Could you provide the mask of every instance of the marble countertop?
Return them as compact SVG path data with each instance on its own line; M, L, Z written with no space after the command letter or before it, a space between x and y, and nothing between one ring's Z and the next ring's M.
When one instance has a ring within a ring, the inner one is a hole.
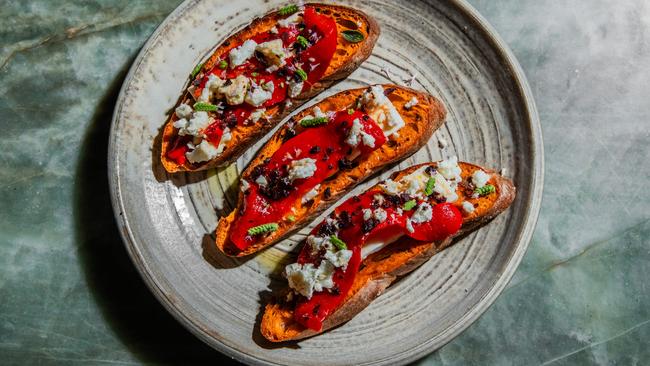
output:
M7 2L2 5L0 31L0 147L0 357L3 364L165 364L236 363L217 353L182 328L149 293L126 254L113 218L106 179L107 138L113 106L127 70L144 41L179 1L126 0L53 2L42 0L25 2ZM536 98L545 139L546 177L542 210L533 241L513 280L496 302L475 324L446 346L418 362L422 365L474 364L479 365L629 365L650 363L650 195L647 188L650 175L650 4L643 0L610 1L606 0L470 0L512 48L525 71Z

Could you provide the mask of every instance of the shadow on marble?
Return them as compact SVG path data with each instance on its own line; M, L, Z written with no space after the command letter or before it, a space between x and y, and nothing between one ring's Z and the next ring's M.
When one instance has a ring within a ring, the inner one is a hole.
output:
M215 363L222 365L237 365L240 364L214 350L202 342L179 324L158 302L146 286L133 265L122 242L111 206L107 174L107 151L111 118L120 87L128 70L130 61L108 88L93 117L92 122L83 141L75 182L74 216L79 247L79 257L87 282L95 301L112 330L137 359L146 364L160 364L181 365Z

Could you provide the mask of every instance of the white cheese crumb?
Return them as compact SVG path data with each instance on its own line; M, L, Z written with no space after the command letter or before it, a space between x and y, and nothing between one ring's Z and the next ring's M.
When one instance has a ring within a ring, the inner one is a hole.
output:
M193 111L192 107L184 103L180 104L175 110L175 114L177 115L179 119L186 119L190 118L193 112Z
M301 203L305 204L306 203L318 195L320 186L320 184L319 184L315 186L302 197L301 202Z
M406 220L406 229L411 233L413 233L415 231L412 225L412 223L410 219L408 217Z
M291 162L289 170L289 179L291 180L308 178L314 175L317 168L315 159L307 158L303 158L305 159L295 160Z
M277 34L279 33L277 27L275 26L271 28L270 31L273 34Z
M261 109L257 109L251 113L248 119L248 122L252 124L253 124L259 121L265 115L266 109L262 108Z
M374 202L375 202L380 206L384 204L385 200L384 196L380 194L375 194L373 197Z
M291 80L288 84L288 91L289 97L293 98L297 97L301 93L304 86L304 82L298 82Z
M398 183L390 179L386 179L383 183L379 185L382 190L387 193L392 195L396 195L399 194L399 189L400 187Z
M333 250L333 245L329 237L324 237L309 235L306 240L307 245L309 245L311 254L313 256L315 256L324 249L325 251L329 251Z
M337 268L341 268L345 271L352 255L352 251L344 249L345 250L339 250L335 252L329 251L325 252L324 259L330 262L333 266Z
M443 177L449 180L453 180L457 182L461 181L460 173L461 175L461 169L458 165L458 160L456 156L453 156L446 160L441 161L438 165L437 169Z
M414 106L418 104L419 101L418 100L416 97L412 97L408 102L404 104L404 108L408 110L409 110L414 107Z
M200 144L196 146L194 150L186 153L186 158L192 163L197 163L210 160L218 155L218 151L216 147L215 147L210 143L207 140L203 140Z
M490 178L490 175L489 175L482 170L478 169L473 173L471 178L472 182L476 188L480 188L486 185Z
M462 203L462 207L463 209L467 214L471 214L475 209L474 205L467 201L465 201Z
M219 88L226 82L212 73L208 76L208 80L202 90L201 94L198 99L199 102L210 102L215 95L219 93Z
M320 267L316 268L313 264L309 263L302 265L298 263L291 264L285 267L285 275L288 280L290 288L294 289L297 292L309 299L312 297L314 291L318 292L334 287L333 275L335 268L330 261L321 261Z
M200 111L198 112L194 112L191 119L188 121L183 119L175 122L174 125L175 127L180 128L178 134L182 136L187 135L196 136L200 136L203 129L209 126L212 120L210 118L207 112Z
M226 144L230 141L232 137L230 129L227 126L223 131L222 135L217 148L217 154L220 155L225 150L226 146Z
M247 60L254 55L255 50L258 44L254 41L249 39L247 40L240 46L231 50L229 54L230 62L230 67L233 68L242 64Z
M264 103L272 98L274 89L274 85L272 81L268 81L263 88L252 82L250 89L246 95L245 102L253 106L258 107Z
M368 209L362 209L363 217L364 221L365 221L369 220L372 216L372 210Z
M440 195L445 198L446 202L454 202L458 199L458 195L457 195L455 190L455 186L453 185L438 172L433 176L436 182L434 188L434 192Z
M291 16L287 18L279 20L277 23L280 27L288 27L292 24L295 23L299 23L302 19L302 14L300 13L296 13Z
M250 81L246 76L242 75L238 75L235 79L230 79L231 83L228 85L223 85L219 88L219 92L224 95L228 104L233 105L238 105L244 102L249 85Z
M378 123L387 137L393 135L406 124L392 103L384 94L384 88L380 85L374 85L362 95L362 101L369 116ZM385 118L384 122L379 122L379 115L384 112Z
M425 202L421 203L413 214L410 220L414 223L422 223L430 221L432 218L432 209L431 205Z
M279 67L283 66L285 64L285 60L287 53L284 49L282 39L276 39L271 41L265 42L257 45L255 49L257 52L261 53L265 60L267 64L271 65L275 65Z
M365 132L364 132L362 128L363 126L357 117L353 122L352 126L345 141L350 146L354 147L358 146L360 140L367 146L373 148L375 144L375 140L372 136Z
M245 192L249 190L250 189L250 185L247 180L241 180L240 190L243 192Z
M256 178L255 183L257 183L259 186L264 187L268 185L268 182L266 178L262 175L261 175Z
M373 211L373 217L381 223L382 222L384 222L387 218L387 213L384 209L380 208L378 208Z

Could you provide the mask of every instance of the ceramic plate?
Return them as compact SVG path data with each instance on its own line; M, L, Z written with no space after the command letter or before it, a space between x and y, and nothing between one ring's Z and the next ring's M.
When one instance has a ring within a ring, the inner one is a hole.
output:
M273 289L286 285L280 273L309 228L245 262L224 257L215 249L213 234L218 217L230 212L236 197L238 176L264 140L228 168L192 174L167 175L159 162L158 132L187 82L190 71L211 49L240 27L282 4L276 1L186 1L167 18L146 43L127 76L116 107L110 139L109 170L114 210L128 251L144 279L163 305L194 334L221 352L251 364L355 365L396 365L415 360L445 344L479 317L508 283L528 245L538 213L542 191L543 157L540 128L532 96L519 65L492 28L466 2L441 0L398 2L362 0L345 3L363 10L376 18L383 30L372 55L353 75L320 96L317 100L335 92L372 83L412 84L415 89L425 90L442 100L448 110L447 122L418 153L353 190L359 192L395 171L414 164L453 156L499 170L514 180L519 193L511 208L488 225L461 240L388 289L382 296L349 322L329 332L289 346L270 346L259 334L260 311Z

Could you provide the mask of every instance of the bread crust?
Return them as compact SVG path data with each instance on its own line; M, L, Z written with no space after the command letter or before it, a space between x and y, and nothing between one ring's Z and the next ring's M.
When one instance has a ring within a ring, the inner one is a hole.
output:
M302 326L293 320L293 311L290 305L282 302L270 303L266 305L260 327L261 332L265 338L272 342L280 342L303 339L320 333L346 322L359 313L399 277L408 274L417 268L434 255L452 244L454 239L462 236L485 224L509 207L516 195L515 185L508 179L501 176L494 171L468 163L459 163L465 177L475 170L480 169L493 176L493 183L496 189L496 197L488 202L486 207L482 202L478 209L482 212L464 218L462 227L455 235L442 241L429 243L421 242L405 237L366 258L344 303L323 322L323 328L321 332L317 332ZM414 171L425 164L420 164L395 173L391 178L395 180Z
M312 203L306 207L298 201L294 204L294 216L296 220L292 223L280 222L279 229L243 251L235 250L229 239L231 225L237 218L240 207L243 207L244 196L240 189L237 205L229 215L220 219L216 231L216 246L227 255L240 257L252 254L287 237L310 222L352 188L388 165L401 160L413 154L423 146L444 121L446 112L441 102L428 94L408 88L390 84L383 85L385 90L395 89L388 97L405 121L405 126L399 130L399 136L391 139L369 155L358 159L359 165L351 170L340 171L334 178L322 183L319 190ZM249 177L255 167L263 163L264 159L270 157L282 144L285 132L291 124L312 113L313 107L318 107L325 111L337 111L352 105L367 88L359 88L340 92L299 113L275 133L240 176L240 181ZM408 110L403 107L413 97L418 98L418 104ZM324 191L329 188L329 197L325 198Z
M314 3L306 4L321 9L324 14L335 16L337 24L338 38L338 45L332 60L320 81L314 84L312 88L302 93L295 98L286 98L292 102L288 107L284 102L267 109L266 115L270 117L264 122L259 122L251 126L239 126L231 132L232 139L221 155L209 161L195 165L188 163L181 165L168 158L167 154L176 138L178 130L173 127L173 123L176 119L174 112L164 126L161 147L161 159L163 167L170 173L189 171L199 171L227 165L233 162L245 151L272 129L287 116L311 98L345 78L355 70L369 57L380 34L379 24L371 17L362 11L344 6ZM204 64L203 69L211 69L223 54L228 52L234 46L255 35L269 30L283 17L276 11L254 20L248 26L231 36L218 47ZM346 42L341 34L342 30L347 30L352 22L361 24L358 30L364 33L364 41L357 43ZM185 103L192 103L194 99L187 91L176 106Z

